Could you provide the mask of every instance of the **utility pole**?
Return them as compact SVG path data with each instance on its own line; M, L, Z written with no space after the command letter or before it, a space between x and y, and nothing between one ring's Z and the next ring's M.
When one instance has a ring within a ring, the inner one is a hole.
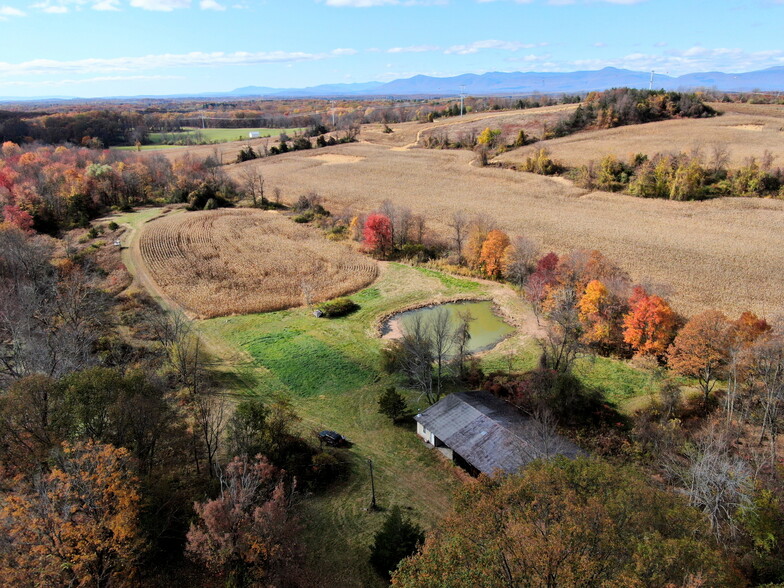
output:
M460 97L460 116L462 117L464 114L464 99L465 95L464 88L465 90L465 85L461 85L460 88L461 88Z
M371 484L372 497L371 499L370 510L377 510L374 481L373 464L372 459L367 459L368 463L370 472Z

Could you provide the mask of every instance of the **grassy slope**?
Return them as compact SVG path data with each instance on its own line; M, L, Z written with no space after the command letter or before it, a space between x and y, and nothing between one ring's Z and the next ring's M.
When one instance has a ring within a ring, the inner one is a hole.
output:
M383 509L396 504L410 508L409 514L427 528L436 523L450 508L452 493L459 485L455 470L422 444L413 433L413 426L395 427L377 413L377 395L394 381L378 371L380 343L370 328L376 317L413 304L458 295L484 296L489 293L485 285L422 268L413 268L399 264L387 264L376 284L351 296L362 308L351 316L333 320L317 319L301 308L271 313L211 319L197 323L212 354L222 359L226 387L242 394L289 399L302 419L303 433L328 428L338 430L354 442L352 449L342 450L351 463L351 476L325 493L309 497L300 504L306 544L312 568L341 578L341 586L366 586L381 585L366 563L372 538L382 521L383 514L367 512L371 488L366 459L373 459L378 503ZM644 399L649 392L650 376L618 361L599 359L582 362L578 373L587 383L606 389L607 398L622 405ZM524 370L536 366L537 347L529 342L516 347L513 356L501 348L482 355L484 371L499 369ZM112 219L137 229L162 209L146 209ZM421 409L424 405L411 397L412 408Z
M351 316L333 320L318 319L302 308L272 313L213 319L200 323L200 328L214 349L224 345L237 358L244 357L245 361L232 367L245 393L267 398L288 397L301 417L303 431L316 431L327 428L339 431L355 444L346 451L352 465L352 477L326 493L309 498L302 503L306 542L315 568L338 574L352 570L351 579L343 576L343 585L367 586L378 582L366 563L373 535L382 522L383 515L364 512L370 501L370 481L366 459L373 459L378 503L385 508L395 504L411 508L410 515L428 528L449 510L452 493L458 483L454 471L423 445L413 433L413 427L395 427L377 413L377 397L393 381L378 371L380 341L371 335L370 326L378 315L439 295L448 296L469 292L481 293L481 287L466 280L441 280L401 265L390 264L375 285L352 296L362 308Z

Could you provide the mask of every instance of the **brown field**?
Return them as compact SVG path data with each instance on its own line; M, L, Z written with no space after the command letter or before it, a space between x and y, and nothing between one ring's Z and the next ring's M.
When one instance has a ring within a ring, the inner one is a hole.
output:
M561 138L546 141L507 152L497 157L496 161L513 163L522 161L536 149L546 147L554 158L569 166L580 166L609 154L625 160L635 153L642 153L651 156L657 153L674 153L699 151L708 158L714 145L722 145L729 150L730 166L736 167L742 165L747 158L754 157L759 159L767 149L775 156L774 165L784 166L784 107L775 105L723 104L712 104L716 109L722 112L722 116L706 119L683 119L620 127L612 129L585 132Z
M452 141L456 141L463 133L472 132L478 134L487 127L504 130L503 140L513 141L521 128L532 136L540 137L544 123L552 124L569 112L575 109L577 105L557 105L533 109L508 111L471 113L460 117L450 117L438 119L433 123L409 122L389 125L393 133L383 133L383 124L369 124L363 126L359 138L363 142L394 147L412 147L426 135L443 132Z
M316 230L299 225L276 213L253 210L224 210L182 213L161 218L144 225L140 238L141 255L158 287L169 297L189 311L203 318L278 310L304 304L303 288L313 292L311 302L319 302L355 291L376 280L378 269L374 261L342 244L328 241Z
M626 268L635 280L671 285L671 297L679 311L689 314L708 308L718 308L733 314L749 309L768 317L784 314L784 297L781 292L784 273L784 201L745 199L722 199L705 202L677 202L650 200L600 192L588 193L563 180L489 167L480 168L470 165L473 156L470 152L416 149L399 150L385 145L351 144L308 152L292 153L227 167L228 173L236 173L241 166L257 166L264 173L269 188L280 187L285 201L294 201L298 196L314 189L325 198L326 205L335 212L368 212L378 207L386 199L426 215L432 233L448 236L447 218L455 210L494 217L501 228L513 234L526 235L542 244L542 249L564 253L577 248L597 248ZM328 153L360 158L354 163L333 166L314 156ZM594 147L585 142L582 148L596 154ZM725 116L708 122L724 122Z

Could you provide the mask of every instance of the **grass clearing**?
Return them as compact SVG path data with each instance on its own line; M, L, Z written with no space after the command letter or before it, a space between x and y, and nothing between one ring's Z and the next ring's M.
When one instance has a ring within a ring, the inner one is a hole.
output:
M367 459L373 460L377 501L383 510L399 504L410 517L429 529L451 510L452 495L462 484L453 466L443 461L439 453L426 448L416 436L412 425L396 426L378 413L377 399L386 386L399 384L398 380L379 371L379 355L383 342L374 335L371 326L378 317L414 304L445 299L468 291L479 296L489 296L498 286L395 263L383 264L377 282L350 297L362 307L355 313L338 319L316 318L304 307L267 313L215 318L195 322L210 351L217 351L224 361L221 366L222 382L229 390L270 400L287 399L301 418L300 429L305 436L328 427L350 438L354 446L341 451L350 465L350 476L325 491L302 499L298 506L310 567L319 571L325 582L349 588L383 586L368 564L369 547L384 518L384 512L369 512L370 480ZM481 355L484 370L507 367L512 351L517 349L514 370L534 367L538 350L526 333L517 333L498 347ZM512 311L519 311L516 297L502 298L500 303ZM416 412L426 406L408 391L411 408Z
M259 137L277 137L283 133L292 136L303 131L303 128L211 128L183 127L184 131L180 132L154 133L149 133L149 139L155 146L162 146L166 145L175 146L190 142L220 143L234 141L241 141L249 139L251 131L259 133Z
M197 326L211 348L224 348L235 360L223 369L227 370L226 382L240 388L243 393L269 399L288 398L302 419L302 432L334 429L348 437L355 445L344 451L351 464L351 477L328 491L302 500L301 513L311 566L324 572L324 577L339 578L341 586L382 586L367 563L372 537L383 521L384 514L365 511L370 501L370 483L367 459L373 459L378 503L385 509L396 504L427 528L435 524L451 507L452 494L460 485L454 469L422 444L410 426L395 426L377 412L377 398L386 386L396 384L395 379L379 372L379 353L383 342L372 335L369 328L376 317L416 302L460 294L460 286L447 286L437 276L427 275L402 264L385 264L379 281L351 297L362 306L356 313L337 319L317 319L305 308L198 321ZM413 410L424 407L411 397Z

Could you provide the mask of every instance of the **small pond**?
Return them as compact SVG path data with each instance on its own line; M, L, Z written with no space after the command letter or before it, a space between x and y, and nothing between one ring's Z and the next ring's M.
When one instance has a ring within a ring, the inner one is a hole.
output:
M503 339L514 331L513 327L505 322L493 312L493 301L470 301L466 302L456 302L430 306L399 313L389 318L384 324L382 330L382 337L392 339L401 337L404 330L416 316L421 316L426 327L434 319L436 309L443 308L449 311L452 326L456 328L460 321L459 313L470 313L472 319L469 324L470 339L467 350L472 353L489 349L493 347Z

